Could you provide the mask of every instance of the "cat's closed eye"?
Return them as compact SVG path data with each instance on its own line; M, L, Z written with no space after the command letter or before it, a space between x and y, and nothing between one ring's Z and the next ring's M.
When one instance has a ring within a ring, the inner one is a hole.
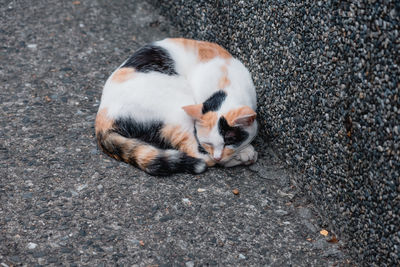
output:
M213 144L208 142L203 142L202 145L204 146L213 147Z

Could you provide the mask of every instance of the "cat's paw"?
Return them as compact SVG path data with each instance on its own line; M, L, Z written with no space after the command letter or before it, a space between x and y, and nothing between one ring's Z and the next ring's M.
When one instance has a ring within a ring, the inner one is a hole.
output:
M237 166L242 164L242 162L241 161L236 159L237 158L233 158L228 161L223 163L222 165L225 167L232 167Z
M258 157L258 153L254 148L252 145L250 145L248 146L239 152L239 153L235 158L245 165L249 165L253 164L257 161Z
M238 153L238 154L228 161L224 163L223 164L224 167L233 167L239 165L250 165L256 162L258 157L258 153L255 151L253 146L249 145Z

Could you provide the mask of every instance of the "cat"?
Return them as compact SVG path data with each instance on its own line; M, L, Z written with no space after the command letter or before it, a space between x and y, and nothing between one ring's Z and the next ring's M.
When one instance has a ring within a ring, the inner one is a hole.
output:
M133 165L150 174L163 176L178 172L201 173L211 166L218 165L230 167L242 164L246 165L254 163L257 159L257 153L250 143L257 134L256 109L256 92L249 72L243 64L222 47L214 43L181 38L169 38L143 46L138 50L110 75L104 87L95 123L95 131L99 147L109 156Z

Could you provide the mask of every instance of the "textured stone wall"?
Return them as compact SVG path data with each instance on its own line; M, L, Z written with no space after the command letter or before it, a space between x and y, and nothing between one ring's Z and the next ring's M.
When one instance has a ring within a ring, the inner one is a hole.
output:
M301 173L303 186L321 206L321 210L340 237L347 239L348 246L356 257L366 263L394 265L399 263L400 243L400 160L399 136L400 128L400 102L399 98L400 76L400 1L333 1L300 1L278 0L266 1L208 0L202 1L183 0L179 1L152 1L177 24L187 37L217 42L224 46L250 68L257 88L259 108L259 120L263 126L260 134L271 142L280 152L282 159Z

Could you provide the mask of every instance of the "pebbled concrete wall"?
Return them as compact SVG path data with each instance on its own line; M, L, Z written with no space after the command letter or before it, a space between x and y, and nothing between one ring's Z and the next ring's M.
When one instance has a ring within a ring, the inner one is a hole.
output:
M152 1L181 28L187 37L217 42L224 46L250 68L258 91L259 111L259 120L263 126L260 134L271 142L280 152L281 158L303 175L301 182L321 208L326 219L341 238L345 238L354 256L365 263L394 265L400 262L400 150L399 146L400 118L400 18L400 2L395 0L389 1L334 1L302 1L276 0L268 1L208 0L200 1Z

